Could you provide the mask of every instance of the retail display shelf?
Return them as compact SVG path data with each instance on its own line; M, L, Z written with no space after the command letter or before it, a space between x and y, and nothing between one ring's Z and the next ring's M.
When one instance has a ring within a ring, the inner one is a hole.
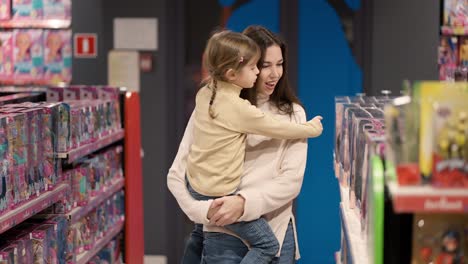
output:
M19 224L33 215L45 209L58 201L63 199L70 189L68 184L60 184L52 190L44 193L30 201L18 207L13 210L6 213L0 217L0 234Z
M43 20L38 20L34 21L30 20L30 21L26 20L22 21L20 20L16 20L0 21L0 27L3 28L36 28L65 29L70 27L71 25L71 19L45 19Z
M125 180L123 177L113 182L110 186L105 187L103 192L98 196L91 198L86 205L75 208L68 214L68 216L72 224L78 221L88 214L100 204L109 198L115 193L124 187Z
M360 224L359 220L351 210L344 208L343 202L340 205L340 213L342 225L344 230L345 238L347 244L350 250L351 254L352 263L357 264L369 264L368 256L366 248L366 244L361 235L360 228Z
M124 130L122 129L103 137L96 141L85 145L67 152L61 152L57 153L57 158L65 159L68 163L72 163L80 158L90 154L106 146L116 142L124 138Z
M442 34L447 35L468 35L468 26L451 27L447 26L442 26L441 30Z
M389 191L392 198L394 211L398 213L420 213L424 212L431 213L468 213L468 189L459 188L455 189L441 189L428 186L399 186L394 182L388 182L387 185Z
M82 264L89 263L87 262L96 255L100 250L104 248L104 246L108 243L122 230L124 225L124 221L121 221L115 225L108 231L104 237L98 240L92 248L91 250L87 251L84 252L77 256L76 261L77 264Z

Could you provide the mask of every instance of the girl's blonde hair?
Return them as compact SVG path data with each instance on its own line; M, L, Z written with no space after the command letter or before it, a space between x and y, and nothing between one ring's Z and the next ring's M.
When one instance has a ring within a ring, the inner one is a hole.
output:
M230 69L237 71L254 59L258 59L260 56L260 50L256 43L248 37L240 33L239 33L226 30L216 33L209 39L204 54L203 65L209 74L207 79L203 82L212 84L211 86L212 94L209 105L209 113L212 118L216 118L212 106L212 105L216 96L217 88L217 81L226 81L225 73Z

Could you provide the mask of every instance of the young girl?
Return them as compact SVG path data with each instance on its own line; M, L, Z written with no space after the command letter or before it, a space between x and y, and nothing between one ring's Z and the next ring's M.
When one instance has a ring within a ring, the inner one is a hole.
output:
M278 120L266 114L239 97L242 88L250 88L254 85L259 71L256 65L260 55L258 46L249 38L241 34L228 31L223 31L212 36L208 42L205 52L204 65L209 73L209 79L204 87L197 93L194 114L193 142L187 158L187 175L188 189L194 198L200 200L207 200L236 193L240 182L245 154L245 141L247 133L258 134L274 138L287 139L314 137L319 136L322 132L321 117L317 116L307 123L299 124ZM261 218L255 221L235 223L226 227L248 242L251 249L240 263L269 263L277 253L279 245L271 229L265 219Z

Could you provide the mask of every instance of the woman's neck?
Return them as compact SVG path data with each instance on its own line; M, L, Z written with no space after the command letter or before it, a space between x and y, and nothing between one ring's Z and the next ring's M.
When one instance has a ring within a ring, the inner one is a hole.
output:
M265 94L259 92L258 94L257 92L257 106L260 106L264 104L269 101L270 97L269 95Z

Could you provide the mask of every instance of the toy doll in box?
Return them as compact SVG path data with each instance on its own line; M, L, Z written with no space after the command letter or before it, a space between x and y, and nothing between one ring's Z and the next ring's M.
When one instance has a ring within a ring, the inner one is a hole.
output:
M14 46L13 50L14 72L15 79L26 82L37 80L42 77L43 71L43 31L36 29L17 29L13 31L13 40Z
M412 263L417 264L435 263L436 264L465 264L465 257L468 252L468 246L465 242L463 228L468 219L466 215L460 214L415 214L413 224L413 238Z
M448 84L433 82L423 82L416 85L416 92L420 93L421 106L421 121L419 153L420 160L419 164L422 175L426 178L431 179L431 183L435 186L440 187L468 187L464 184L468 175L466 166L467 162L464 151L466 147L466 139L468 131L467 126L467 112L466 103L468 100L468 83L462 83Z
M360 194L356 193L358 186L360 186L362 182L362 178L361 171L356 169L356 161L365 158L362 156L358 156L357 145L358 135L363 134L364 132L364 125L369 124L373 125L378 129L384 125L382 123L383 113L380 109L367 107L359 110L355 110L352 112L351 123L351 127L347 129L349 129L350 133L349 142L350 142L349 151L350 159L349 164L350 186L350 207L355 209L356 201L360 199Z
M458 40L456 37L442 36L440 40L440 45L438 49L439 78L441 80L455 80L455 70L457 61L458 47Z
M71 62L72 58L71 37L71 30L45 30L44 33L44 78L48 83L52 84L56 84L64 82L68 84L71 80Z
M41 229L37 229L32 232L33 252L33 259L34 259L33 263L36 264L48 263L48 254L49 240L49 236L46 231L46 230Z
M7 20L11 19L11 4L10 0L0 0L0 20Z
M87 204L88 186L88 179L87 179L89 172L88 173L89 168L82 165L79 165L81 166L75 169L74 168L74 172L72 176L72 190L74 199L74 203L73 207L82 206Z
M74 226L70 226L67 230L66 242L65 259L66 263L74 263L75 249L76 230L75 230Z
M72 0L43 0L44 10L44 19L71 19L71 4Z
M13 69L14 71L13 64L13 35L12 31L1 31L0 34L0 78L7 81L12 79L13 74Z
M15 263L15 259L14 248L10 247L5 247L7 248L0 249L0 264L13 264Z
M392 105L388 105L385 109L385 123L387 139L388 143L386 147L386 161L391 165L388 167L395 167L396 171L397 181L399 185L416 185L421 184L422 180L419 167L419 139L418 132L420 129L419 115L420 111L418 102L416 103L417 98L411 98L406 96L395 99L398 104Z
M30 20L36 20L42 18L43 14L43 4L42 0L12 0L12 13L13 19Z

